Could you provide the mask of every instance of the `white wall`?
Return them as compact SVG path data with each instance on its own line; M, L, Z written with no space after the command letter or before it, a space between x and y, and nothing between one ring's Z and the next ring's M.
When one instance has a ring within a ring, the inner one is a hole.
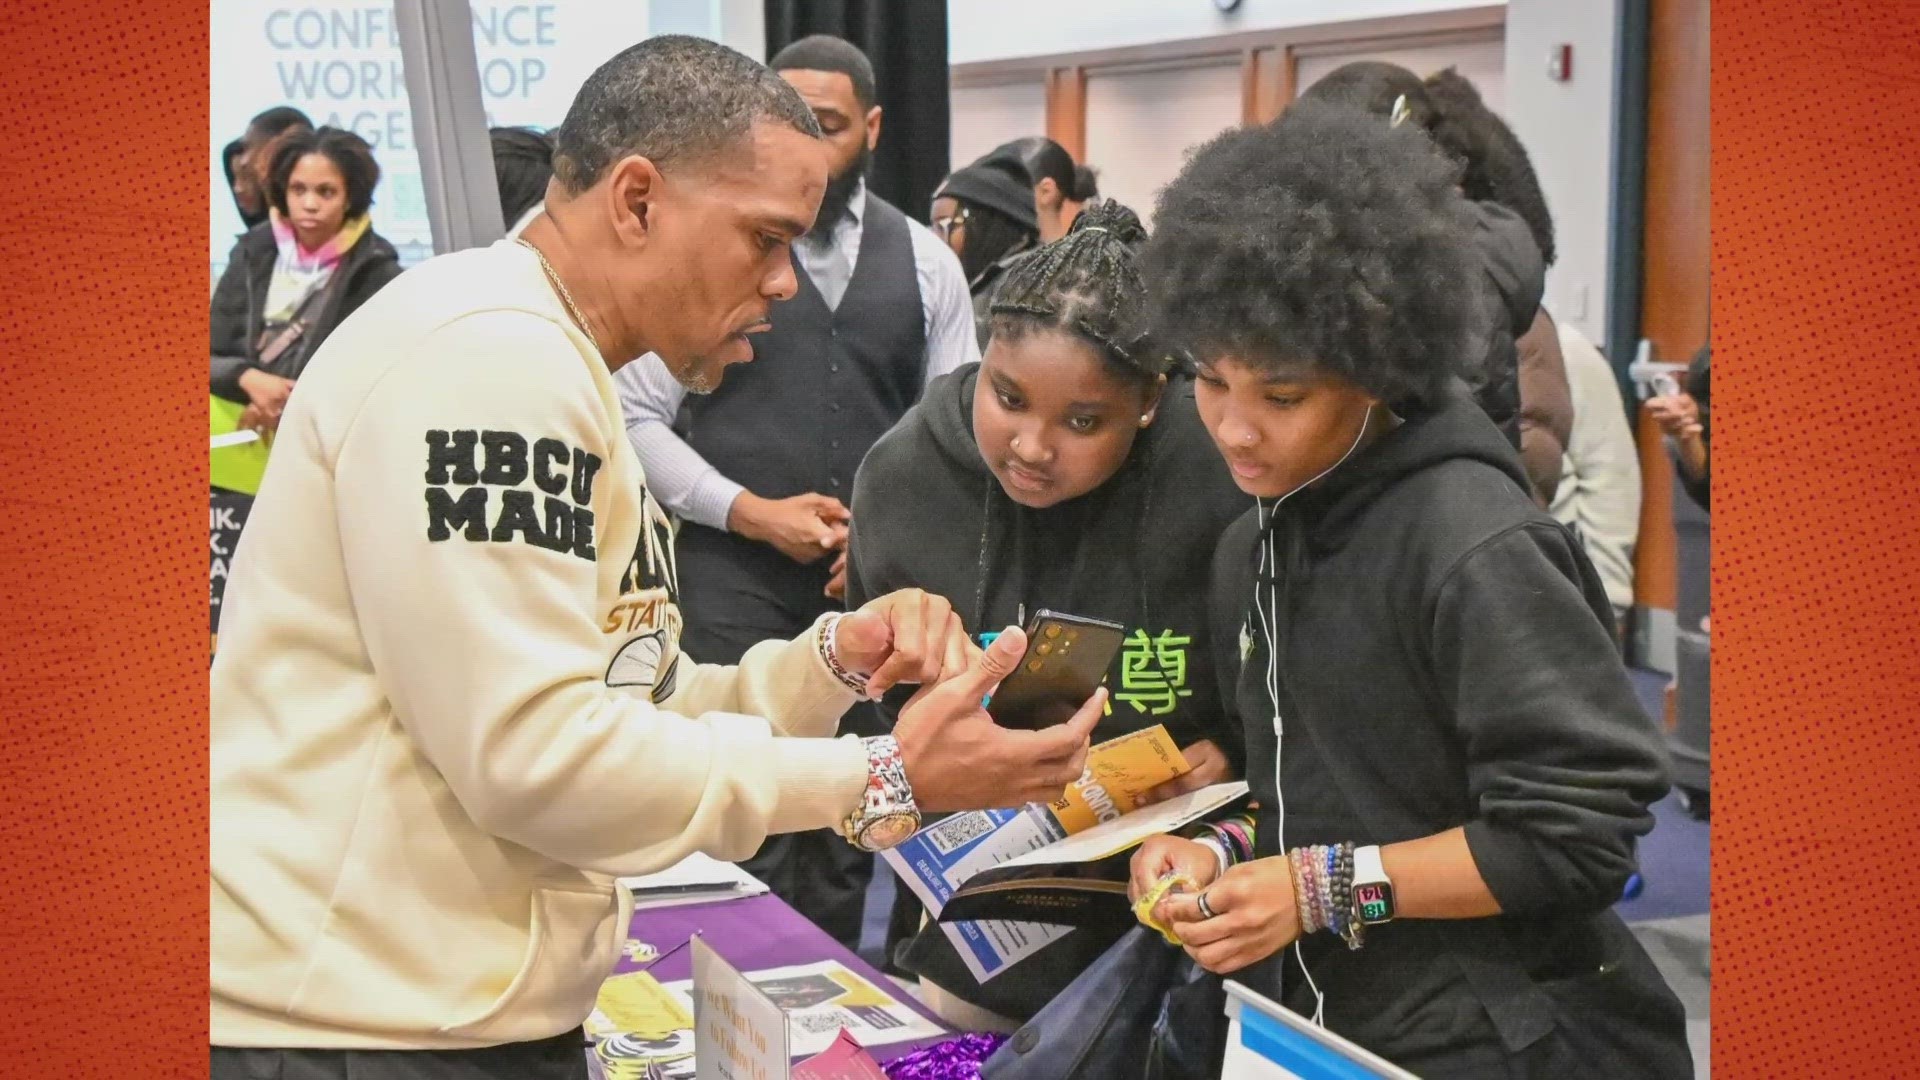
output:
M716 15L714 22L718 29L718 40L756 59L769 59L765 55L765 9L763 0L712 0Z
M1111 48L1239 32L1324 24L1358 19L1395 16L1481 6L1486 0L1246 0L1237 11L1223 15L1207 0L954 0L949 5L949 60L955 64ZM1570 5L1586 4L1590 0L1553 0Z
M1100 193L1134 209L1150 227L1159 190L1178 175L1191 149L1224 130L1240 125L1242 114L1242 82L1239 62L1231 57L1225 63L1152 70L1096 70L1089 73L1086 96L1087 131L1085 160L1099 171Z
M1605 346L1613 151L1615 36L1620 0L1508 0L1506 36L1506 118L1529 151L1555 220L1558 263L1549 273L1546 303L1557 319L1577 325L1593 343ZM1546 74L1550 50L1560 42L1573 45L1573 79L1556 83Z
M1471 40L1448 41L1442 44L1407 45L1381 48L1367 44L1322 47L1303 51L1297 60L1296 77L1299 92L1304 93L1315 83L1348 63L1365 60L1395 64L1423 77L1451 66L1473 83L1488 106L1502 117L1506 115L1505 71L1506 53L1502 34L1495 29Z
M1547 305L1558 318L1578 326L1594 343L1605 345L1613 152L1615 35L1621 0L1506 0L1504 86L1490 95L1529 150L1555 218L1559 259L1548 278ZM1480 5L1472 0L1245 0L1238 11L1223 16L1206 0L955 0L949 6L950 60L955 64L1087 51L1232 33L1443 11ZM1564 84L1546 75L1550 48L1563 42L1573 45L1573 79ZM1089 122L1089 141L1100 138Z
M1036 79L1023 82L974 87L955 87L951 89L950 161L952 169L959 169L1007 141L1045 133L1045 86Z

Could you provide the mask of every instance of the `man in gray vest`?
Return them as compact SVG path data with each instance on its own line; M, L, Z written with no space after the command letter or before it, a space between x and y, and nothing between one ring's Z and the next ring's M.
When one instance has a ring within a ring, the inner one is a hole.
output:
M868 449L917 399L928 380L979 358L969 293L959 260L933 233L868 191L863 177L882 124L871 63L856 47L838 38L814 35L785 48L770 63L811 107L835 158L814 229L793 246L799 293L772 308L772 329L754 337L754 361L733 369L719 387L684 387L651 355L615 375L630 437L657 498L681 520L675 546L687 614L682 648L702 662L728 663L768 636L790 637L839 602L854 473ZM849 947L857 946L864 893L872 873L872 857L825 831L772 837L746 866L793 906ZM873 720L870 710L854 710L842 724L850 732Z

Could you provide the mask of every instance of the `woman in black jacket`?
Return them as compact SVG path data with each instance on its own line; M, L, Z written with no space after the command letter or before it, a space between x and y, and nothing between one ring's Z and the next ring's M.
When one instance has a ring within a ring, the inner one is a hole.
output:
M918 404L868 453L856 477L848 569L848 605L910 585L949 597L972 632L1025 624L1042 608L1120 623L1129 639L1107 675L1113 699L1094 737L1099 742L1163 723L1195 771L1174 783L1177 791L1235 775L1236 733L1223 727L1206 621L1206 583L1213 547L1228 524L1252 505L1231 481L1201 427L1190 380L1173 370L1172 356L1130 328L1143 296L1131 249L1145 234L1132 211L1109 201L1087 211L1065 239L1043 247L1009 274L993 305L994 335L982 361L936 379ZM1096 958L1116 936L1076 930L984 984L975 980L940 927L927 927L906 953L906 966L942 993L935 1004L963 1026L984 1026L951 997L994 1014L984 1022L1025 1021ZM902 888L902 906L911 915L896 937L919 928L919 904Z
M317 347L337 325L401 271L396 250L371 229L368 214L380 173L366 142L348 130L325 128L291 135L278 149L268 174L269 221L250 230L236 244L211 300L211 394L246 406L239 425L269 434L275 429L292 387Z
M1222 658L1246 742L1246 775L1259 808L1252 860L1194 841L1156 837L1134 859L1136 890L1178 868L1199 885L1159 906L1191 955L1425 1078L1672 1078L1692 1075L1682 1007L1612 908L1635 866L1635 847L1667 785L1660 733L1640 708L1613 644L1608 597L1575 537L1532 502L1519 458L1453 373L1476 351L1484 316L1460 286L1476 269L1450 163L1415 131L1338 102L1300 101L1271 127L1231 132L1200 148L1160 199L1156 236L1143 256L1155 329L1195 355L1199 413L1241 489L1261 500L1223 539L1213 568L1213 641L1234 643Z

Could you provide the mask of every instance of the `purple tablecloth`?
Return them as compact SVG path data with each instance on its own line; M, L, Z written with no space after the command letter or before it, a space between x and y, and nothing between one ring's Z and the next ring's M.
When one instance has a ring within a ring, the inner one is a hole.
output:
M653 946L660 958L650 965L623 956L614 971L618 974L646 969L662 984L692 978L691 953L686 944L698 932L716 953L744 972L834 960L847 966L939 1027L950 1030L939 1018L882 974L774 895L766 894L749 898L635 911L628 936ZM869 1051L883 1064L940 1039L875 1046Z

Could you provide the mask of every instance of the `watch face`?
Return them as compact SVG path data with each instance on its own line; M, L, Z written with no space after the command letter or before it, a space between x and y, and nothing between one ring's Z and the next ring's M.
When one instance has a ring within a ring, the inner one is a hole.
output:
M1394 903L1391 885L1385 882L1356 883L1353 888L1355 907L1362 922L1368 924L1375 924L1392 920L1394 913Z
M917 815L901 813L887 815L872 822L863 830L860 845L870 851L879 851L893 848L911 836L918 827L919 821Z

